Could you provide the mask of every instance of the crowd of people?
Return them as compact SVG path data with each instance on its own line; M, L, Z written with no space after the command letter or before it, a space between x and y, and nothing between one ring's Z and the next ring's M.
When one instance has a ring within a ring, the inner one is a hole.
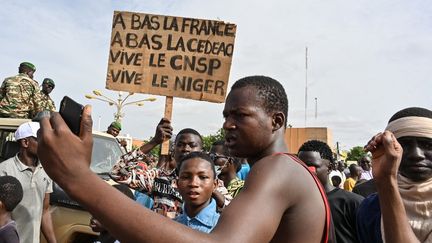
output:
M284 138L288 115L288 99L282 85L272 78L263 76L249 76L236 81L228 94L223 112L225 139L214 142L209 151L204 151L202 135L193 128L183 128L175 135L169 119L161 119L151 140L121 156L110 172L110 177L119 184L114 189L89 170L92 142L91 106L86 106L83 112L79 137L70 132L60 115L55 112L37 122L22 123L14 135L20 146L20 152L14 157L0 164L0 237L15 242L18 237L24 242L38 242L40 230L50 242L56 242L49 213L49 197L53 180L92 214L90 225L100 235L96 242L317 242L432 242L432 111L424 108L412 107L401 110L391 117L386 128L371 139L364 148L370 153L348 166L342 161L336 159L329 145L322 141L312 140L304 142L296 155L290 154ZM9 83L20 82L31 84L34 89L38 87L32 80L33 65L22 63L18 76L4 80L2 87L2 103ZM32 115L36 108L19 109L19 115L9 115L14 109L0 103L0 109L11 118ZM155 156L149 152L166 141L171 141L169 153ZM121 124L112 122L106 131L116 137L121 129ZM42 86L48 96L55 84L50 78ZM32 221L22 215L31 207L38 212L32 212ZM94 193L90 194L80 188L87 188ZM134 195L128 188L135 190Z

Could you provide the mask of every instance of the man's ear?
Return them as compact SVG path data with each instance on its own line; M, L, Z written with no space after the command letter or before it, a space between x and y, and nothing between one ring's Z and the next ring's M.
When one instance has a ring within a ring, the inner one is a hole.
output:
M217 189L218 185L218 179L217 176L214 180L213 187L213 191Z
M326 159L322 159L322 161L324 164L324 165L327 169L327 175L329 175L331 170L331 163L330 161Z
M24 138L19 140L20 146L20 147L27 148L28 148L28 146L29 142L27 138Z
M276 131L285 126L285 122L286 118L283 112L275 112L272 116L272 121L273 131Z

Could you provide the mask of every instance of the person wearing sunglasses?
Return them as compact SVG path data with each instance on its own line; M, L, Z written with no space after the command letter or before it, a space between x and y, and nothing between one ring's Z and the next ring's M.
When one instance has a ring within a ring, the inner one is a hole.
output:
M228 152L227 148L223 144L223 140L220 141L213 142L210 152L210 156L213 160L215 164L216 168L216 172L219 179L223 181L224 185L227 189L230 196L233 198L238 195L238 194L242 189L244 185L244 180L242 180L237 176L237 172L241 169L241 164L240 159L228 156Z

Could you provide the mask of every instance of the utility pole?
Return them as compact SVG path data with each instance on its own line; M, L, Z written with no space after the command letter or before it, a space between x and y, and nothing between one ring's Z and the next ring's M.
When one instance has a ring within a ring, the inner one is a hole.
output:
M306 128L307 124L307 105L308 87L308 48L306 45L305 52L305 112L304 125Z
M315 119L317 119L318 114L317 109L318 111L317 101L317 97L315 97Z

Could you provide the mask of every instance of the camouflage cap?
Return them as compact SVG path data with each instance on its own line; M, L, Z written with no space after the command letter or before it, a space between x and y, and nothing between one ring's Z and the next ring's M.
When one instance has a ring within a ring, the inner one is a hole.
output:
M119 130L121 130L121 123L120 123L116 121L115 121L111 123L110 126Z
M27 67L34 71L36 71L36 69L35 65L29 62L22 62L20 65L20 67Z
M54 89L55 85L55 84L53 80L49 78L45 78L43 81L43 83L45 83L49 84L53 86Z

